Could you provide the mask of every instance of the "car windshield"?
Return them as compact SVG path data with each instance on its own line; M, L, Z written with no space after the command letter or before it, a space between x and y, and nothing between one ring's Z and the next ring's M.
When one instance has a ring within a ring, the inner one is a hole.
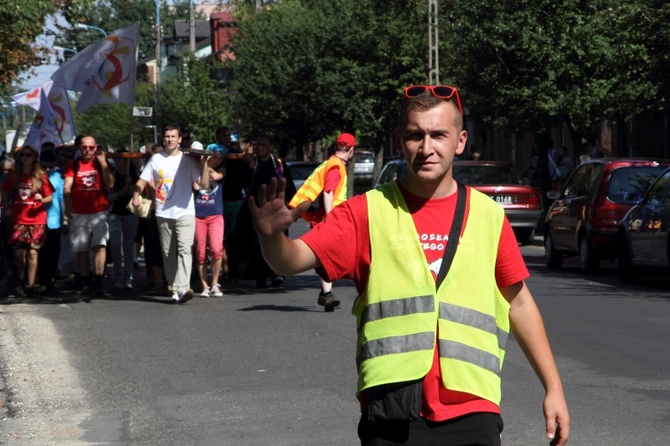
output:
M642 196L654 180L665 171L666 166L631 166L616 169L612 172L607 189L607 198L613 202L620 204L630 203L624 197L627 192L635 192Z
M355 153L355 163L374 163L374 157L371 153L365 152L358 152L360 153Z
M494 185L507 184L523 185L524 181L516 168L511 165L454 165L454 178L462 184Z
M291 174L294 180L306 180L311 174L318 165L312 165L307 164L307 165L290 165Z

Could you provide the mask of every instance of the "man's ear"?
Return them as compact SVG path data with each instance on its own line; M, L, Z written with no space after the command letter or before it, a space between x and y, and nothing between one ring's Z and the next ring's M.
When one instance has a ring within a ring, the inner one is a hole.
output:
M467 138L467 132L466 130L462 130L459 135L459 139L458 146L456 151L456 155L461 155L464 151L466 146Z
M402 144L402 133L400 129L396 127L394 134L394 139L396 148L396 152L400 155L403 155Z

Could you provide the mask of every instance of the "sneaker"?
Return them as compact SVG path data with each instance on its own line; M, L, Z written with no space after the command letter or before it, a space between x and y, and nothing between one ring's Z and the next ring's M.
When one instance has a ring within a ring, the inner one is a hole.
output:
M125 282L124 287L125 289L129 290L133 289L133 285L132 280L129 280Z
M280 276L276 276L271 279L271 286L276 287L282 286L284 282L284 277Z
M36 297L37 293L37 289L34 287L26 287L25 290L25 296L28 297Z
M25 291L23 284L16 286L15 291L15 295L20 297L24 297L26 294L26 289Z
M222 297L223 295L219 284L216 284L212 286L210 290L210 295L213 297Z
M332 312L337 307L340 305L340 301L336 299L331 291L324 293L320 291L317 302L319 306L324 306L324 311L328 312Z
M189 289L188 289L178 293L178 303L184 303L192 299L194 295L193 290Z
M92 295L92 289L90 285L86 284L82 284L80 293L81 295L88 296Z
M200 293L200 297L203 298L209 297L210 295L210 289L208 288L203 288L202 292Z
M177 292L176 291L172 293L171 299L173 302L174 303L179 303L179 296Z

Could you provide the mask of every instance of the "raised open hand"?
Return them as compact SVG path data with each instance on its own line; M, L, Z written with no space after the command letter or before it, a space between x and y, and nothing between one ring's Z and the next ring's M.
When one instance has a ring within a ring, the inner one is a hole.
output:
M277 182L276 178L272 178L270 184L261 186L256 197L251 196L249 200L249 205L254 221L254 226L259 236L266 237L281 233L288 229L293 222L304 212L309 208L310 202L305 202L293 209L289 209L285 203L285 195L286 179Z

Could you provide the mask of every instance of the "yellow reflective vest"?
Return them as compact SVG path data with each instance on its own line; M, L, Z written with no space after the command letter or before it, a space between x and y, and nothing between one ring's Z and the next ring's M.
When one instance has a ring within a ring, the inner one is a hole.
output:
M306 201L315 202L322 193L325 186L325 180L327 172L334 167L339 168L340 177L340 181L334 191L333 198L333 207L337 206L347 199L347 170L345 164L337 156L332 156L321 164L320 164L304 182L287 206L294 208ZM301 216L304 220L311 221L318 221L323 217L324 213L318 213L304 212Z
M358 392L380 385L423 379L433 364L435 341L439 342L439 359L443 384L448 389L473 394L499 405L501 396L501 373L509 327L509 305L497 287L495 273L498 245L504 219L504 209L483 194L469 187L469 211L464 223L464 231L450 269L440 288L436 292L436 283L430 271L412 217L395 181L367 193L367 199L371 252L370 275L363 293L356 298L352 313L357 317L358 337L357 342Z

